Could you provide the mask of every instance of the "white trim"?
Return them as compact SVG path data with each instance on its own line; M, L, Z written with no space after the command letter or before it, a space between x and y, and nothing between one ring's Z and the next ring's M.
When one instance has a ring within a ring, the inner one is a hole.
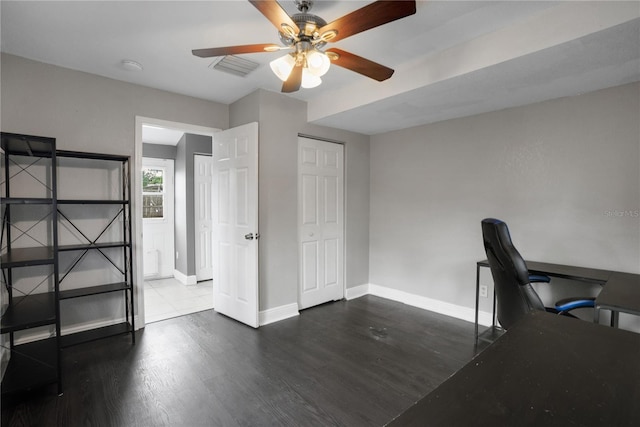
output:
M429 298L395 289L372 284L363 284L346 289L345 298L351 300L367 295L371 295L402 303L422 309L445 315L466 321L472 323L475 321L475 309ZM260 312L260 325L264 325L282 320L299 315L297 304L289 304ZM492 322L492 313L481 311L479 313L479 325L486 326L491 326Z
M197 279L195 275L189 276L186 275L179 271L175 269L174 268L173 274L175 279L179 281L183 284L188 286L191 285L196 285L197 283Z
M355 299L365 295L369 294L369 285L367 284L363 284L361 285L349 288L346 289L345 297L348 301L349 300Z
M140 116L135 116L135 143L132 175L133 189L132 200L133 222L133 257L134 261L133 269L137 291L135 296L136 306L134 309L140 319L135 322L137 330L145 326L144 295L144 284L143 269L137 267L143 265L142 224L142 218L141 181L138 176L141 170L142 164L143 145L142 136L142 128L143 124L173 129L181 130L188 133L211 136L221 129L207 127Z
M372 284L362 285L353 288L348 288L348 299L352 299L366 295L372 295L399 302L412 306L467 321L473 323L475 322L475 309L429 298L395 289ZM492 322L492 314L488 312L480 311L478 323L484 326L491 326Z
M291 304L285 305L259 312L259 325L262 326L289 318L294 317L299 315L298 306L297 302Z

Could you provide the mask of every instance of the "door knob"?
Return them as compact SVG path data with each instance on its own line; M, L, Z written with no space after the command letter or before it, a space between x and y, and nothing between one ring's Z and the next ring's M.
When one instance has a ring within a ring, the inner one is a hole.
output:
M247 233L249 234L245 234L244 238L247 240L253 240L254 238L254 237L253 233Z

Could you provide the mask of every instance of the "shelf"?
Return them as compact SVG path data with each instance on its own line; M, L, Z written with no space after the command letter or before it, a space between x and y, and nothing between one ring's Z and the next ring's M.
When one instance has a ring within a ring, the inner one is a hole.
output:
M18 331L41 326L56 324L56 304L55 293L51 292L18 297L14 297L12 303L7 308L1 319L0 325L0 333L5 333Z
M114 279L120 283L103 284L99 282L93 283L90 278L88 282L76 286L87 285L84 287L59 291L59 301L95 296L86 304L99 303L97 295L118 292L124 293L123 298L126 317L119 324L61 336L60 340L62 348L121 334L131 334L131 341L135 344L134 293L132 266L132 235L131 200L130 157L126 156L60 150L55 153L59 159L71 159L60 164L83 164L100 169L104 166L113 176L112 184L114 189L121 185L119 193L96 193L94 198L81 198L69 192L72 198L62 198L57 200L59 217L73 225L84 236L84 232L77 228L73 221L65 216L66 206L95 206L103 209L104 214L96 217L104 220L104 228L98 233L94 232L100 228L98 223L93 224L93 229L86 235L98 235L100 240L110 240L108 236L103 234L113 224L118 223L122 229L120 237L111 236L122 241L92 242L88 238L83 242L58 245L58 252L85 252L91 250L100 250L104 256L123 276ZM83 304L84 301L60 303L63 312L69 307ZM77 262L62 274L62 280L76 268ZM111 259L111 253L120 252L122 256L115 261ZM119 171L119 178L115 178L116 167ZM117 209L118 213L113 216L113 209ZM84 162L84 160L95 160L98 162ZM99 161L105 161L101 167ZM71 161L76 158L79 162Z
M84 200L64 199L60 199L57 201L58 205L72 205L77 204L81 205L92 204L103 204L124 205L129 204L129 200Z
M89 250L94 249L112 248L116 248L129 247L131 243L125 242L109 242L105 243L82 244L68 245L60 245L58 248L59 252L68 251Z
M52 264L54 263L55 255L53 248L47 247L37 247L33 248L15 248L1 256L2 268L9 268L31 266Z
M2 243L4 253L0 257L3 279L8 295L8 303L0 320L0 333L9 335L3 345L10 355L2 381L2 394L28 391L49 384L58 383L58 393L62 393L61 380L59 300L57 183L56 139L52 138L1 132L0 144L4 154L4 196L0 201L4 210L2 221ZM16 346L15 332L44 327L47 338ZM20 291L22 276L40 283L28 295ZM12 247L12 243L21 238L41 245L34 247ZM22 172L30 175L33 179L13 179ZM23 268L19 274L12 274L12 269ZM16 223L26 222L26 227L17 227ZM28 268L35 266L46 266L46 268ZM48 212L43 218L42 209ZM14 227L17 234L12 236ZM30 195L37 197L21 197ZM29 170L33 166L33 172Z
M5 205L10 204L26 204L45 205L49 205L53 204L53 199L49 198L29 198L11 197L6 198L2 198L1 203Z
M28 167L37 163L38 178L25 189L22 181L17 180L13 186L8 185L13 179L8 167L4 167L5 197L0 200L4 211L2 239L5 253L0 256L2 271L10 297L0 321L0 333L9 335L5 342L11 355L2 382L2 394L29 390L57 382L59 395L62 391L60 348L118 335L131 335L131 342L135 344L134 291L132 267L131 166L129 156L56 150L56 139L6 133L0 135L5 164L13 160L9 156L40 157L44 159L16 159L19 168L23 162ZM121 323L62 336L60 329L61 306L73 313L103 302L98 295L116 293L111 295L124 302L124 316L120 309L114 311L108 321ZM60 282L79 264L87 250L100 250L104 256L105 268L115 267L121 275L111 280L121 280L117 283L101 284L99 277L88 278L87 287L59 291ZM107 171L107 178L96 183L108 192L96 192L93 199L81 199L73 187L80 184L70 168L68 179L71 185L66 194L77 198L58 199L59 190L57 182L59 160L64 157L77 159L64 161L62 166L87 168L87 176L93 176L92 169ZM35 212L39 218L43 209L50 211L48 216L38 221L46 223L50 247L43 246L32 248L11 248L11 226L10 221L15 219L29 221ZM44 288L49 292L19 296L20 284L15 281L17 274L11 274L12 268L32 266L45 265L43 269L25 269L19 273L38 278L47 268L52 271L45 281L53 279L53 286ZM62 212L58 205L67 205L72 210L89 210L100 213L93 216L84 232L75 226ZM13 333L40 327L47 329L53 337L26 344L14 345L18 340ZM72 244L59 246L59 221L68 221L83 237L64 237ZM77 257L67 272L60 272L58 264L60 252L80 251L65 256ZM112 234L104 234L113 223L123 230L111 238L124 241L92 242L84 235L96 235L95 239L108 240ZM30 186L39 187L38 182L49 192L33 192ZM88 296L95 296L88 300L76 300ZM61 304L60 300L75 300ZM121 255L112 258L117 251ZM15 197L32 195L37 197ZM117 193L110 192L120 188Z
M123 291L131 289L131 286L127 283L121 282L117 283L81 288L73 289L62 291L60 291L60 299L63 300L94 295L103 294L112 292Z
M64 335L60 338L61 342L61 347L65 348L80 344L97 340L113 336L132 333L132 328L131 324L127 322L123 322L118 324L77 333L66 335Z
M34 136L22 135L2 132L1 145L2 148L7 154L33 157L52 157L55 152L55 138L51 138Z
M129 157L120 155L115 155L96 153L79 152L66 150L59 150L56 152L58 157L63 157L98 160L118 161L121 162L129 161Z
M11 358L9 362L4 376L2 380L2 394L10 393L18 391L28 391L46 385L56 383L58 379L57 364L58 366L58 356L57 341L55 337L26 344L15 346L12 351Z

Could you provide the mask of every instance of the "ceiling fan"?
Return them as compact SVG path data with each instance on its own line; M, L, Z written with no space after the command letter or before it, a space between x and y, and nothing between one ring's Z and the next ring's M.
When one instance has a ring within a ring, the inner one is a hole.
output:
M288 93L298 91L300 87L309 88L318 86L321 82L321 76L327 72L331 63L379 81L383 81L391 77L395 70L337 48L322 50L327 43L338 41L359 33L416 13L416 0L386 1L382 0L374 2L329 23L320 17L309 12L313 4L313 0L295 0L299 12L290 17L275 0L249 0L278 30L280 40L284 46L273 44L256 44L191 50L193 55L204 58L240 54L291 50L286 55L271 62L271 67L275 74L283 81L282 92Z

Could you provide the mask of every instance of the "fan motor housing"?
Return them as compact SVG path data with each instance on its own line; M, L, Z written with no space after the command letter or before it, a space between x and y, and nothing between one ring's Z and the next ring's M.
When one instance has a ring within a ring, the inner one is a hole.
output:
M310 13L302 12L294 14L291 18L297 25L299 30L298 36L300 40L306 40L311 41L317 38L319 35L317 30L326 25L326 21L320 17ZM281 31L278 34L281 41L285 46L291 46L295 44L296 40ZM325 45L325 42L316 43L316 47L320 47Z

